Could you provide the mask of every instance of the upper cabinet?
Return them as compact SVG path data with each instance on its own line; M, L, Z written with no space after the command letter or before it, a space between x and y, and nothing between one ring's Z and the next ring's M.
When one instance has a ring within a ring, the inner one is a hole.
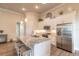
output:
M56 29L56 25L58 24L67 23L72 23L75 17L75 11L71 12L70 12L66 14L61 15L55 18L43 18L45 19L41 22L39 22L38 26L39 28L37 29L43 29L43 27L47 25L51 26L51 29Z
M55 18L56 19L54 19L57 26L57 24L66 23L72 23L75 17L75 12L71 12L66 14L65 14Z

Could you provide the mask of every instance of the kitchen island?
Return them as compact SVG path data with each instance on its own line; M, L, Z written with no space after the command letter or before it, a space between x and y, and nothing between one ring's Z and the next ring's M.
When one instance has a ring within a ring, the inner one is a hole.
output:
M20 40L21 41L27 46L30 48L31 48L31 56L50 56L50 53L51 43L50 39L43 37L21 37Z

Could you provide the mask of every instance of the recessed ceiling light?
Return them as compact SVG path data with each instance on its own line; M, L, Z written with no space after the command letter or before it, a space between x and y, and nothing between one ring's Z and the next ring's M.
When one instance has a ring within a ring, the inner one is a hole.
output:
M25 22L27 22L27 18L25 18Z
M37 4L35 7L37 10L39 8Z
M21 9L24 11L26 11L26 9L24 8Z

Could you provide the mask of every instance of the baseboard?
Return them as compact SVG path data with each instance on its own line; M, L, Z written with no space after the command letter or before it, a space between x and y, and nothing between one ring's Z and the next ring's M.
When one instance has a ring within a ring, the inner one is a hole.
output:
M75 55L78 56L79 56L79 50L75 50Z

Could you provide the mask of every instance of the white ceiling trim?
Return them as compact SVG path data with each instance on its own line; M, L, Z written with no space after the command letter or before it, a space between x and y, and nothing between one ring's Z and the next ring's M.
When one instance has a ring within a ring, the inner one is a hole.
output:
M49 12L50 11L52 11L66 4L63 4L65 3L61 4L55 7L50 9L47 11L46 11L43 13L41 14L45 14Z
M18 12L7 9L3 8L0 8L0 11L5 12L13 13L16 14L23 15L23 14Z

